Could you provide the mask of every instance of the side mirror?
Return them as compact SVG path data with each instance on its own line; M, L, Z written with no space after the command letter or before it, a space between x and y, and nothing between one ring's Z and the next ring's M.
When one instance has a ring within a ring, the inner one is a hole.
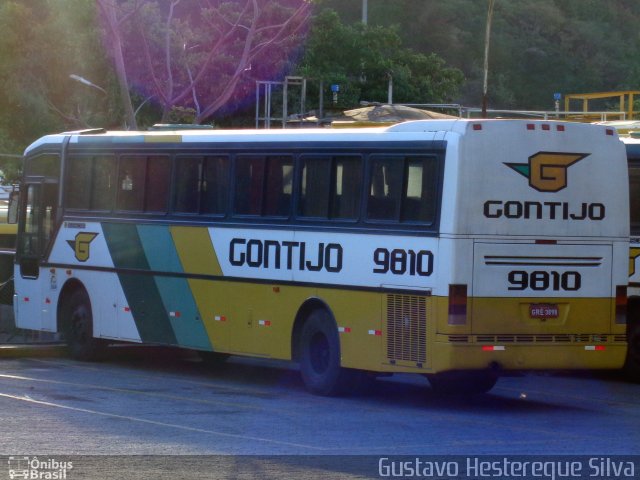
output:
M18 216L19 192L15 191L10 193L9 202L7 222L9 224L17 224Z

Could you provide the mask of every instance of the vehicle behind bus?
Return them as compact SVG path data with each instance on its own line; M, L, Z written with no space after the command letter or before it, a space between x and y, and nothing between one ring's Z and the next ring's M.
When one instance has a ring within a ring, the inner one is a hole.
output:
M627 337L628 341L628 353L625 368L630 378L640 381L640 261L637 257L640 257L640 138L632 136L621 137L626 149L628 161L629 177L630 221L631 234L630 239L629 262L628 321Z
M70 132L41 138L26 150L22 185L14 305L18 327L63 332L73 355L84 360L96 357L107 342L122 341L172 345L194 349L216 360L242 355L299 361L305 386L314 393L327 395L345 392L366 376L406 372L426 375L435 389L445 392L486 392L504 370L621 368L625 358L629 222L626 158L623 145L610 127L558 122L493 120L413 121L382 129L253 131Z

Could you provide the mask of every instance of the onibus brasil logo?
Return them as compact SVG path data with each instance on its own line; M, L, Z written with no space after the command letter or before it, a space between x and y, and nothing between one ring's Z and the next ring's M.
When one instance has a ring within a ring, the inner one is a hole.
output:
M74 468L73 461L60 461L53 458L39 459L38 457L20 456L10 456L8 460L9 476L10 479L37 479L64 480L68 478L67 474Z
M529 179L529 185L536 190L543 192L557 192L563 189L567 186L567 175L568 167L587 157L590 154L574 153L539 152L529 157L528 163L504 163L509 167Z

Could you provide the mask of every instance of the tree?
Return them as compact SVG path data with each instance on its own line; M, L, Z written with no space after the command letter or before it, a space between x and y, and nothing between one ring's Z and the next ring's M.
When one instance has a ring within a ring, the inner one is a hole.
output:
M96 126L111 125L117 117L117 106L111 101L112 97L77 83L70 79L68 75L75 74L99 81L108 91L112 80L110 67L101 55L96 55L102 48L95 16L95 6L83 0L65 0L65 9L60 9L58 3L39 0L6 0L0 4L0 27L3 33L0 37L0 131L0 154L18 154L33 140L46 133ZM0 168L5 172L17 172L18 160L8 160L3 156Z
M279 78L288 67L289 56L294 52L297 36L305 27L310 14L310 4L305 0L244 0L240 1L204 0L199 2L135 0L98 0L110 27L108 31L120 81L123 89L125 83L160 105L162 112L162 121L167 121L176 108L191 109L193 123L203 122L234 100L234 95L248 78L246 73L250 71L264 72L267 77Z
M435 54L421 54L404 47L396 29L390 27L366 26L361 23L350 25L343 24L334 10L325 9L315 18L299 71L302 75L324 81L326 85L334 83L340 84L340 105L350 107L362 100L385 102L387 98L389 79L393 78L393 99L395 103L439 103L450 100L456 94L464 79L462 73L457 69L448 67L442 59Z
M131 129L137 129L137 125L136 116L133 107L129 90L129 82L127 76L122 44L120 33L121 24L127 20L139 7L139 3L135 3L130 11L125 11L120 17L115 0L98 0L99 7L108 29L108 37L112 38L111 47L111 52L114 62L115 70L118 81L119 91L122 104L125 114L126 122Z

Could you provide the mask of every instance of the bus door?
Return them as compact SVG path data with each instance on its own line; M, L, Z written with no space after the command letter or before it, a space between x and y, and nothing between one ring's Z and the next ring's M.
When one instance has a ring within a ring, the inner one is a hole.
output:
M16 253L17 273L21 276L20 291L16 291L16 307L20 309L24 328L49 329L47 319L56 317L49 310L51 299L49 295L50 290L57 288L55 275L51 275L50 282L38 281L41 274L40 267L44 260L50 244L55 227L58 184L39 180L26 182L22 191L23 198L21 203L20 222ZM55 329L55 323L51 328Z

